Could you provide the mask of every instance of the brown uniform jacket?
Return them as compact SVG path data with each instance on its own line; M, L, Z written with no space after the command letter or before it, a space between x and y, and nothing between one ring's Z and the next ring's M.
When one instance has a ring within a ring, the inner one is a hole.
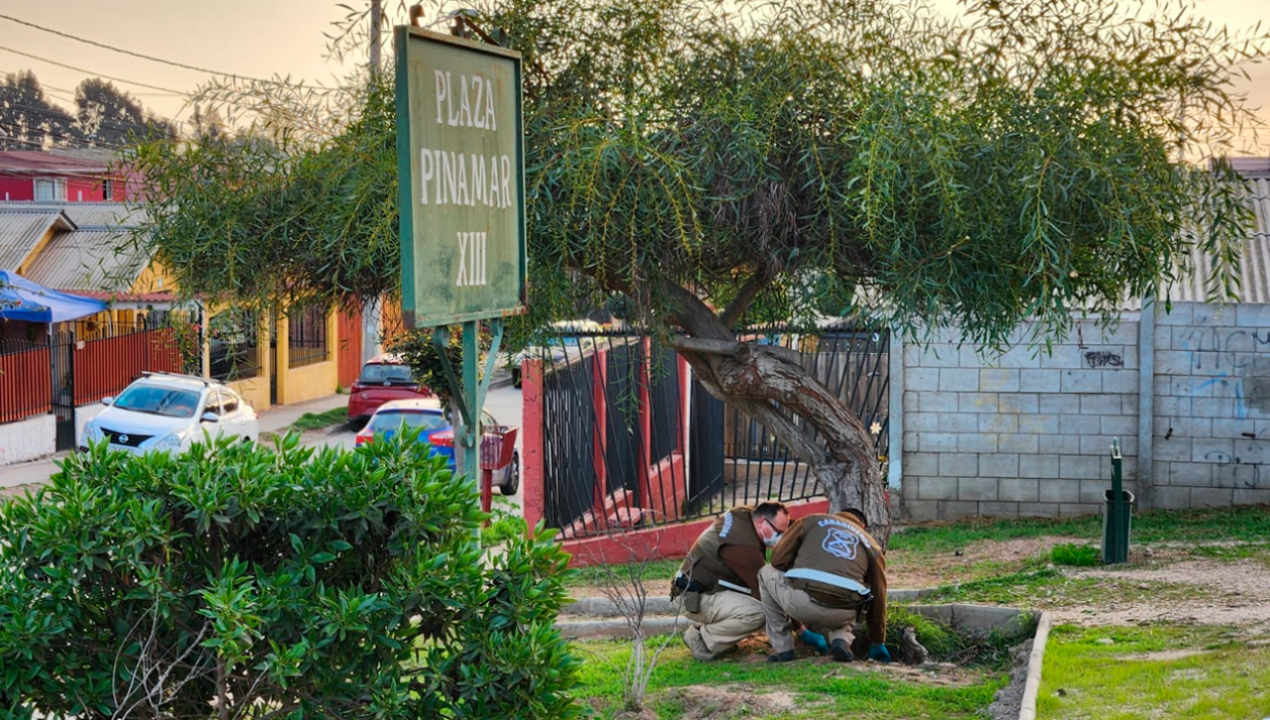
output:
M695 542L681 566L680 573L701 585L706 594L729 590L745 593L761 599L758 580L758 572L766 562L766 549L754 527L751 507L739 506L721 515Z
M855 518L844 513L839 515L815 514L796 521L774 549L771 560L772 566L785 572L790 585L804 590L817 602L829 607L854 608L869 600L868 621L871 643L884 643L886 634L886 579L884 559L880 545L869 535Z

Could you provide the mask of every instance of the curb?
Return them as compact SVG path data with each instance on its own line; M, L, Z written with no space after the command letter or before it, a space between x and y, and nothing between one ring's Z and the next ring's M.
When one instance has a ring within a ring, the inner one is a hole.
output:
M628 639L634 636L632 628L624 618L603 620L557 622L555 627L565 639L609 640L618 639ZM691 626L692 622L683 617L651 617L644 619L642 626L645 637L668 635Z
M1036 720L1037 712L1036 706L1041 682L1043 660L1047 642L1052 623L1050 613L1042 612L1036 628L1032 650L1029 659L1027 677L1018 720Z
M560 610L563 615L580 615L606 617L616 617L624 615L610 598L599 596L583 596L575 599ZM678 606L667 597L647 597L644 602L644 615L675 615ZM888 602L911 602L931 595L936 589L895 589L888 591Z

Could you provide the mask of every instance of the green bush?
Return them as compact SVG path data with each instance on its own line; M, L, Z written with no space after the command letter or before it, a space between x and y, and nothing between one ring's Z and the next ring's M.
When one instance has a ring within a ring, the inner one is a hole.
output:
M576 662L553 626L563 602L566 557L547 535L511 537L499 557L482 559L475 537L481 515L474 485L452 477L440 459L427 459L427 445L409 441L373 443L354 451L300 449L297 436L287 436L272 449L250 444L197 445L185 456L151 455L139 458L98 447L67 459L49 486L0 510L0 712L4 717L153 718L376 718L559 718L577 715L568 693L575 681Z
M1050 558L1055 565L1078 566L1094 566L1099 564L1101 560L1100 549L1094 546L1067 543L1054 546L1051 551Z
M481 529L481 543L486 547L493 547L506 542L514 537L526 535L527 531L527 525L517 506L509 499L500 495L495 495L492 499L489 525Z

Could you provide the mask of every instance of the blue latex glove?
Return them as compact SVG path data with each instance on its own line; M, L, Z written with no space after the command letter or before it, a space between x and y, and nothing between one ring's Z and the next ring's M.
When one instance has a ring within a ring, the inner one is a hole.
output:
M829 648L826 639L823 635L812 632L809 630L805 629L797 635L803 643L811 647L820 655L827 655Z
M884 663L891 663L891 658L890 653L884 644L875 644L870 647L867 657L872 660Z

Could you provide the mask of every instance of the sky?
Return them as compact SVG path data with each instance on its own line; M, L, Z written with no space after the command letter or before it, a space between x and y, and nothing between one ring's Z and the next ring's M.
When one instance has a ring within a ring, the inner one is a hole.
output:
M77 36L156 57L223 72L269 78L276 74L330 83L345 70L326 58L326 32L348 12L331 0L218 0L209 3L190 0L114 0L110 2L79 0L0 0L0 13ZM105 75L155 86L163 91L120 82L115 85L131 93L158 115L184 121L191 111L182 95L164 91L189 92L210 78L207 74L152 62L84 44L0 19L0 46L91 71L86 74L0 49L0 73L32 69L57 103L70 108L75 85L89 76ZM1199 0L1200 11L1214 21L1240 29L1268 19L1267 0ZM1270 63L1250 68L1253 80L1239 88L1249 93L1249 105L1262 107L1260 116L1270 122ZM1260 154L1270 154L1270 138L1261 138ZM956 8L955 0L936 0L940 7ZM385 33L385 55L391 52L391 33ZM364 7L367 0L344 0L353 7ZM399 0L386 0L385 6L396 7Z

